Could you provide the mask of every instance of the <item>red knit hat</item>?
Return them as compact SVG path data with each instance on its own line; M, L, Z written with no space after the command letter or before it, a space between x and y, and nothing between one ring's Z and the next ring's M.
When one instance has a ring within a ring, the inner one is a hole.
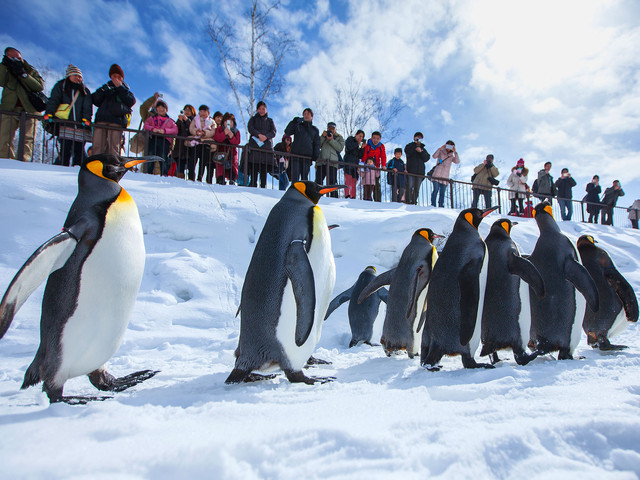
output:
M525 163L523 159L522 158L518 160L517 165L518 166L524 166Z
M121 67L117 64L112 64L109 70L109 77L110 77L114 74L119 74L124 80L124 73Z

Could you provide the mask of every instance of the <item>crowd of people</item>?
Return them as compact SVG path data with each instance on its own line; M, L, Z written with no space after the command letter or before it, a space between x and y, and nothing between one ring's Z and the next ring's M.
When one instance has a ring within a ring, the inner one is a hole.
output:
M337 184L339 169L343 169L346 187L345 198L356 199L359 179L364 200L382 201L381 172L385 170L393 201L417 205L421 185L426 177L432 182L431 205L443 208L453 164L460 164L455 142L449 139L431 155L427 152L421 131L403 148L396 148L388 162L381 132L375 130L368 140L362 129L344 139L333 121L321 132L313 123L314 113L310 107L289 122L279 143L273 144L278 132L264 101L257 102L255 114L248 120L245 165L240 165L237 148L242 142L234 114L215 111L212 116L208 105L200 105L197 110L190 104L184 105L175 121L168 115L169 107L160 93L156 93L140 106L141 123L139 127L147 135L137 134L129 142L134 152L158 156L165 161L143 164L143 173L169 175L194 181L236 184L242 175L242 185L266 187L268 174L278 179L280 189L286 189L290 182L309 179L311 167L315 165L315 181L320 184ZM17 48L7 47L0 65L0 85L3 89L0 109L5 111L35 113L44 111L44 128L58 139L59 153L54 163L58 165L80 165L87 154L111 153L122 154L125 149L124 129L128 127L136 100L124 79L124 70L116 63L109 68L108 81L92 93L84 86L82 71L72 64L67 67L64 78L55 84L44 107L39 110L36 95L44 89L40 73L24 60ZM518 159L506 181L510 202L510 215L531 216L533 197L550 202L557 197L563 220L571 220L573 214L572 189L577 185L566 167L562 169L560 177L554 182L550 162L546 162L529 188L529 172L523 159ZM596 174L587 186L585 198L590 223L613 224L613 208L624 193L618 179L603 192ZM486 209L491 207L494 187L499 184L499 171L490 153L475 169L471 180L473 195L472 206L476 208L482 195ZM19 126L18 116L3 115L0 125L0 158L16 158L12 142ZM31 161L37 120L29 117L25 126L24 161ZM628 210L633 227L638 228L640 200L636 200ZM426 173L426 165L432 158L435 165ZM92 147L85 153L85 147L90 141ZM93 106L97 108L93 119Z

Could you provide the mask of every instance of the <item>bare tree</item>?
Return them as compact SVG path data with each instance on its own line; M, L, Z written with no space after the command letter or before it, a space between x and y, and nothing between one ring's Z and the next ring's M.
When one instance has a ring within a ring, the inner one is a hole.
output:
M379 91L362 87L362 79L356 79L354 72L350 71L348 77L343 85L334 88L334 109L328 113L328 117L335 119L339 130L347 136L353 135L358 129L362 129L369 125L382 133L386 141L391 141L404 131L400 128L391 129L391 125L405 107L398 95L388 99L384 98Z
M208 22L207 33L216 49L240 112L241 120L246 129L248 119L255 113L255 106L258 101L265 101L270 95L279 93L282 87L283 81L280 71L284 58L296 50L296 42L285 32L275 30L269 21L269 15L280 6L280 0L264 6L262 0L252 0L250 7L240 22L236 21L231 23L217 16ZM243 34L243 28L249 29L250 35Z

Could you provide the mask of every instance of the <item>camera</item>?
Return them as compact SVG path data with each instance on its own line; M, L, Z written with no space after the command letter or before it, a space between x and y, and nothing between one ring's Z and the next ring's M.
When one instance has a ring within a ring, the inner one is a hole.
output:
M327 131L326 136L329 138L333 136L331 135L333 135L331 131Z
M184 110L180 110L180 114L183 115L184 114Z
M447 150L453 150L454 146L449 144L447 144L446 147Z
M229 130L231 127L231 122L229 119L226 123L226 126Z

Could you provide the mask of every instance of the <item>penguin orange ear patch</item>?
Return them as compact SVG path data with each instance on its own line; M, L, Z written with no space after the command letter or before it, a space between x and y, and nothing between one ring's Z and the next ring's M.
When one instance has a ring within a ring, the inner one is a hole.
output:
M430 240L429 237L428 231L426 230L421 230L419 234L425 238L425 239Z
M471 225L475 227L474 223L473 222L473 215L469 212L465 214L465 218Z
M88 163L87 162L86 168L90 171L95 175L102 178L106 178L103 174L103 164L100 160L95 160Z
M551 206L550 205L546 205L544 209L547 213L553 217L553 210Z
M293 186L301 193L306 196L306 185L302 182L295 182Z
M509 234L509 223L505 221L506 222L501 222L501 225L505 231Z

